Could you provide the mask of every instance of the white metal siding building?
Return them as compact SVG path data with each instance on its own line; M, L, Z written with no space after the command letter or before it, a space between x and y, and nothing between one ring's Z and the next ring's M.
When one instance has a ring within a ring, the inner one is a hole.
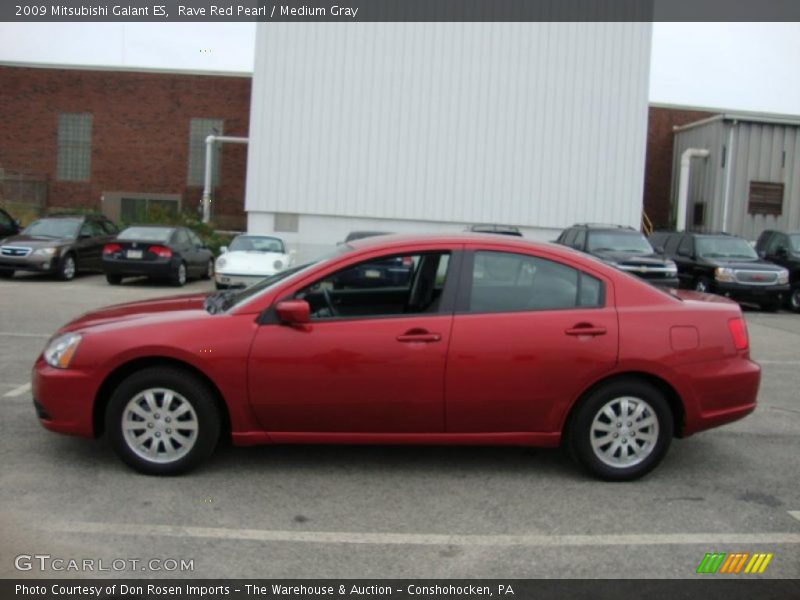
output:
M681 156L689 147L709 151L709 157L693 159L690 169L686 228L709 231L724 231L755 240L764 229L800 230L800 117L746 113L724 113L676 129L673 158L672 203L674 214L677 201Z
M457 231L472 223L500 223L520 226L529 238L554 239L559 230L575 222L612 222L638 227L641 218L651 34L650 23L262 23L258 24L252 98L246 207L250 232L278 233L306 255L331 245L353 230L416 231Z

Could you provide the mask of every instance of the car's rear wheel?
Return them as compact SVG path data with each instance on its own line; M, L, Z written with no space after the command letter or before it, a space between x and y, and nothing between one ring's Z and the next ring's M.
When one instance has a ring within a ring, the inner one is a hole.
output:
M203 279L208 280L212 279L214 275L214 262L213 258L209 259L206 270L203 276Z
M16 271L8 269L10 270L2 269L4 270L0 270L0 278L5 279L9 279L13 278L15 272Z
M178 265L172 275L171 280L172 285L179 287L181 287L185 285L187 281L187 275L186 264L182 262L178 264Z
M67 253L62 259L59 265L57 275L60 280L67 281L73 280L77 272L77 267L75 258L73 254Z
M667 400L659 390L647 382L633 378L617 379L602 386L590 394L577 409L568 432L573 454L585 469L598 478L614 481L625 481L639 478L651 471L665 456L673 435L673 416Z
M106 274L106 278L107 282L111 285L118 285L121 283L122 279L123 278L119 275L113 274Z
M137 372L123 381L113 393L106 412L106 428L113 448L125 463L142 473L156 475L176 475L192 469L212 454L219 436L221 418L212 394L204 383L187 372L167 367L154 367Z

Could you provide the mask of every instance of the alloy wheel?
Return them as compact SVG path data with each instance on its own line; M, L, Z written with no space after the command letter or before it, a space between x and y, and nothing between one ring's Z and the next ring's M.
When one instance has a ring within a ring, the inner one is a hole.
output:
M634 466L642 462L653 452L659 436L659 419L653 407L644 399L630 396L624 396L612 399L602 406L593 419L589 433L592 450L597 458L606 465L617 468L625 468Z

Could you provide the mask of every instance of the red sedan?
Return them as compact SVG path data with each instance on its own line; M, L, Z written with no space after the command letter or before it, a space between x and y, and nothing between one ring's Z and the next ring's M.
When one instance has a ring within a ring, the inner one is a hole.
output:
M649 472L664 457L673 436L681 437L742 418L755 409L760 367L749 359L748 333L738 304L720 297L692 292L663 291L588 256L563 247L496 236L463 234L452 236L386 236L355 241L314 262L285 271L247 289L131 303L87 313L59 330L37 361L32 375L35 404L40 421L49 430L89 437L107 435L119 456L134 469L151 474L182 473L209 457L222 435L239 445L286 443L520 445L554 447L563 443L589 472L604 479L630 480ZM385 278L382 266L407 269L409 277Z

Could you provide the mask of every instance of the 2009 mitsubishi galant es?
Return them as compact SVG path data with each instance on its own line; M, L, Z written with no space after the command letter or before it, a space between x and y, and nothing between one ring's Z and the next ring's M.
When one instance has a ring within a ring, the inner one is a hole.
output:
M33 376L35 406L42 424L50 430L88 437L107 435L119 456L134 469L151 474L177 474L208 458L223 435L239 445L283 443L523 445L553 447L563 443L589 472L603 479L630 480L649 472L664 457L673 436L684 436L742 418L755 408L761 368L749 359L748 333L738 304L720 297L688 291L664 291L569 248L490 235L466 234L451 236L384 236L356 241L315 262L286 270L247 289L129 303L88 313L57 331L36 363ZM413 273L403 284L373 285L366 265L399 262ZM360 277L348 277L346 271L359 269Z

